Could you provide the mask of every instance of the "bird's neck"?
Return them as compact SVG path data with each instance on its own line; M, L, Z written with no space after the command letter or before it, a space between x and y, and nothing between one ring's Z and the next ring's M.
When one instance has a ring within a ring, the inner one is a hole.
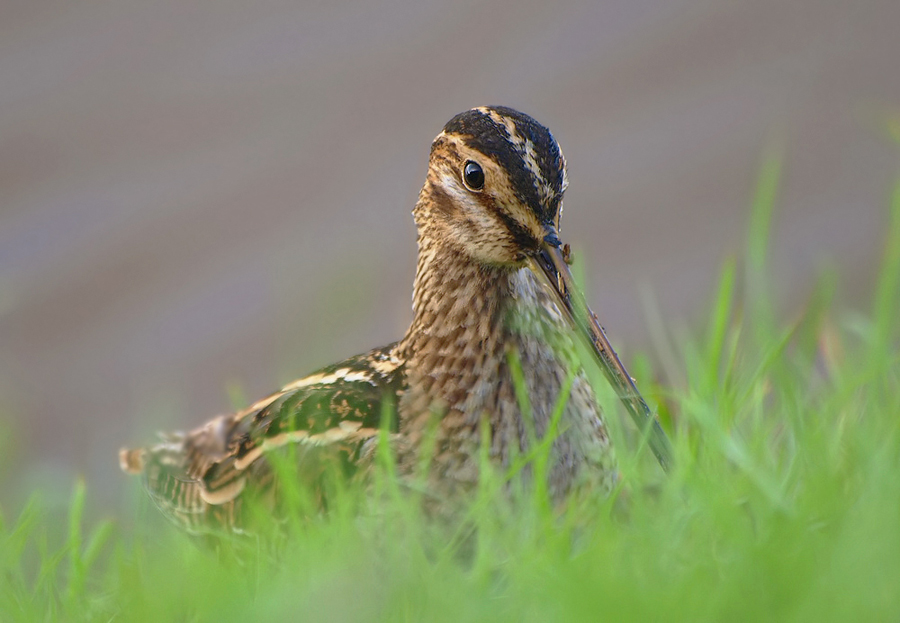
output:
M515 402L508 363L509 350L516 350L518 354L541 352L544 360L554 360L548 344L534 342L534 332L524 335L519 320L528 317L542 321L544 317L538 309L542 303L533 274L526 268L490 266L474 261L445 243L420 233L418 263L413 297L414 319L399 348L405 364L407 391L400 405L401 421L426 416L430 413L443 412L445 425L473 426L484 413L495 413L503 400ZM529 360L522 365L548 365ZM452 424L458 418L466 421Z
M514 269L490 266L474 261L450 246L423 234L419 239L419 252L413 294L413 320L401 344L401 348L409 365L431 370L439 366L441 361L461 367L471 365L470 369L478 369L484 358L500 348L505 326L506 300L509 296L510 277Z

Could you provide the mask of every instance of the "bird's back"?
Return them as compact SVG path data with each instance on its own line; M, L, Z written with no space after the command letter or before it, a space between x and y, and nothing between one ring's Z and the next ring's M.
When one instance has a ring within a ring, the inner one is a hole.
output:
M297 454L297 471L312 489L324 470L335 465L348 475L354 471L380 430L384 408L393 404L402 385L403 363L395 356L393 344L339 362L289 384L279 391L239 412L220 416L189 432L163 435L160 443L146 448L121 450L120 461L123 471L141 475L149 496L166 516L192 533L243 529L244 501L251 495L266 498L277 485L268 457L271 452L289 448Z

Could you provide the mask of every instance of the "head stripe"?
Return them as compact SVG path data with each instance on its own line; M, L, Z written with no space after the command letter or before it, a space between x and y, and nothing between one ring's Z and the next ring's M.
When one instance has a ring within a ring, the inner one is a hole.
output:
M535 212L541 222L550 223L554 221L565 186L565 162L558 144L549 130L527 115L506 107L481 107L459 114L448 122L443 133L460 135L467 146L492 157L507 171L517 198Z

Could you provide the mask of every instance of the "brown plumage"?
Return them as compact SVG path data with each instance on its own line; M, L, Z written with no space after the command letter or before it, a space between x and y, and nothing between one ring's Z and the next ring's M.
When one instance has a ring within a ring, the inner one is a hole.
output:
M299 451L298 477L313 488L324 463L337 459L349 474L370 465L386 398L395 402L398 413L391 433L400 478L410 477L422 462L425 432L434 434L427 485L439 509L465 495L478 481L482 421L489 431L491 462L503 467L547 434L557 403L565 402L551 448L547 474L549 491L556 501L582 486L607 491L616 480L615 459L601 412L574 352L579 333L594 346L599 362L639 423L650 428L651 443L662 463L668 457L665 439L593 317L575 292L561 252L558 231L566 180L564 157L550 132L527 115L502 107L477 108L455 116L433 142L427 178L413 212L418 230L418 259L413 298L414 320L400 342L341 362L301 379L239 413L219 417L186 435L173 435L146 449L123 450L120 459L124 471L142 474L149 494L168 516L195 533L222 527L241 529L243 500L248 491L277 498L277 488L266 458L268 453L291 444ZM513 372L519 366L527 400L520 404Z

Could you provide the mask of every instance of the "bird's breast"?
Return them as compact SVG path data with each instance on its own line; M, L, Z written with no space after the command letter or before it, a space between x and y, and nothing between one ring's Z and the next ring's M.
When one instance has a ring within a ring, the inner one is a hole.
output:
M553 490L563 492L569 489L586 463L606 463L610 453L606 430L592 391L575 356L572 329L549 292L528 268L505 273L492 293L481 293L461 302L457 292L449 309L429 316L439 319L410 355L407 364L407 386L400 402L400 431L417 451L401 457L401 469L412 471L423 457L418 450L430 444L434 450L424 453L431 457L433 481L443 486L473 486L478 481L480 448L483 432L487 432L490 443L489 457L494 465L506 467L549 433L555 435L548 477ZM555 430L551 430L556 409L560 409Z

